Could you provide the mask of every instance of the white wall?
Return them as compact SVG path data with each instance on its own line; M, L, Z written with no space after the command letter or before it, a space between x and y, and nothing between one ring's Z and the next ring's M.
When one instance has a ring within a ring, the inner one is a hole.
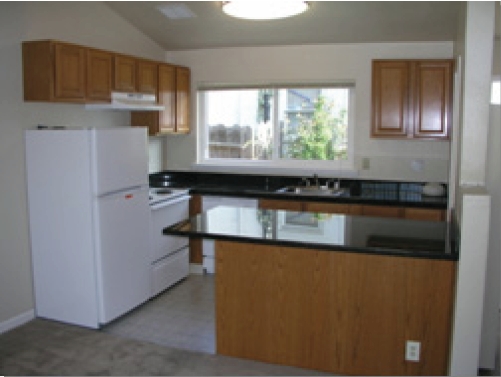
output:
M494 2L466 2L461 15L460 28L455 46L455 56L462 62L460 76L460 111L456 128L453 148L455 161L452 165L456 169L451 175L451 184L455 185L455 207L458 212L458 220L461 228L460 255L457 272L457 280L451 362L451 375L476 375L478 367L491 368L494 362L495 343L491 338L498 335L498 320L492 321L492 314L496 315L499 304L499 292L495 285L486 285L486 266L492 261L489 250L489 234L491 230L499 234L499 229L491 229L491 194L486 187L487 152L489 148L489 107L494 27ZM499 281L499 261L496 272ZM501 147L493 141L495 148ZM494 302L494 314L491 307Z
M0 181L0 331L3 324L14 318L19 318L33 309L30 250L27 214L24 156L24 130L42 124L61 126L128 126L130 122L129 113L84 111L83 105L32 103L23 103L21 44L23 40L54 39L159 60L164 60L164 51L158 46L100 2L0 2Z
M491 209L489 243L489 249L487 257L486 288L484 299L484 306L480 360L480 365L485 368L494 369L496 356L499 355L500 315L499 317L500 301L501 239L501 171L500 167L501 155L501 105L490 104L490 120L488 140L486 175L486 187L491 197ZM501 73L501 42L499 38L494 41L494 51L492 72L493 78L499 80ZM496 22L501 23L500 11L501 5L497 1Z
M453 43L383 43L372 44L319 45L215 49L167 52L168 61L189 66L192 71L192 92L196 93L197 86L204 82L253 83L271 81L327 82L348 80L356 82L355 127L355 164L360 170L362 157L369 157L371 168L360 172L361 178L398 179L416 181L448 181L449 142L375 140L370 138L371 94L371 60L381 58L407 59L438 58L452 58ZM189 169L196 160L196 150L197 146L196 131L187 136L172 136L166 138L166 151L164 164L167 168L178 169ZM416 158L423 159L424 167L423 172L416 172L411 169L411 161ZM193 112L192 128L196 130L196 96L193 96L192 105Z

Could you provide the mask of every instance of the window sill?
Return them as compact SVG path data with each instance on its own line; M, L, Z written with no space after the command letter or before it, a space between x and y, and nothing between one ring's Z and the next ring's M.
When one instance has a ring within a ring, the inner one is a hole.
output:
M358 177L358 170L351 167L341 167L337 162L334 167L320 166L304 166L299 168L290 164L288 165L285 164L280 166L275 165L271 165L265 162L261 163L236 161L235 162L225 161L225 163L217 162L219 163L203 162L192 164L192 169L197 171L221 173L236 173L259 174L266 175L273 174L285 176L308 176L314 174L325 177L354 178Z

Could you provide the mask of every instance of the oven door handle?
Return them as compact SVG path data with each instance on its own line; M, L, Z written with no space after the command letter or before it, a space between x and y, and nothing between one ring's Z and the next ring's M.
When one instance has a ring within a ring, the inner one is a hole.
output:
M162 208L168 206L176 204L183 201L188 200L191 198L189 195L182 195L184 196L176 197L171 199L167 199L163 201L150 205L151 209L154 210Z

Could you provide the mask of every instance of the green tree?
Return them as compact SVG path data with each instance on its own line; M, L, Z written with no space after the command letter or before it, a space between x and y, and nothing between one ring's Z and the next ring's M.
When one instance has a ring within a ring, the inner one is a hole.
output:
M335 117L332 112L333 103L328 101L325 96L319 95L314 103L314 110L311 118L300 117L297 131L290 130L287 138L291 141L287 150L287 155L292 158L307 160L324 160L347 159L346 142L346 110L342 110Z

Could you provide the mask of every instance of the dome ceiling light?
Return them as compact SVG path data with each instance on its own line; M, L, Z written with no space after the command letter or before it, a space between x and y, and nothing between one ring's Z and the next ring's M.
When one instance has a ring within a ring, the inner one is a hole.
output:
M291 0L270 0L264 1L260 0L256 1L240 0L235 1L222 1L222 10L228 15L239 18L253 20L268 20L284 18L294 16L303 12L309 8L309 2L305 1Z

